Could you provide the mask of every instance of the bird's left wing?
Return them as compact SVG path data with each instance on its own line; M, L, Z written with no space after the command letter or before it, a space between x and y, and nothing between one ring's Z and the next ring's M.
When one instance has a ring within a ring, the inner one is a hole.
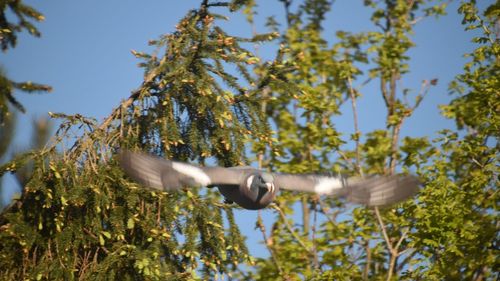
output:
M168 160L159 157L146 154L127 151L121 151L119 154L119 162L124 171L133 179L142 184L156 189L165 190L173 190L188 186L205 186L221 184L229 185L234 184L239 184L243 176L243 172L236 169L217 167L201 167L187 163Z
M330 195L339 194L342 190L346 183L344 177L340 176L336 177L332 176L326 176L311 174L295 174L275 173L273 175L275 179L275 183L281 188L289 190L304 192L312 192L321 195L327 194Z
M353 177L349 178L342 176L301 175L283 174L275 174L275 180L280 188L291 190L307 192L312 192L321 195L328 195L344 197L350 202L362 204L370 206L380 206L392 204L400 202L412 196L418 192L420 182L414 175L372 176L364 178L358 177Z

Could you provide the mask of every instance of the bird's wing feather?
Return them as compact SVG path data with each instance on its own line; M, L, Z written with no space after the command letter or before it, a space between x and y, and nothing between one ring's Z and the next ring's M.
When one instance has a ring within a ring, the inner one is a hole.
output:
M351 202L372 206L379 206L393 204L404 200L415 194L419 188L419 182L417 178L411 175L376 176L372 177L364 178L359 177L347 178L340 176L336 177L332 176L308 175L275 174L275 180L280 188L297 191L308 192L312 192L321 195L328 195L344 197Z
M317 175L305 175L297 175L291 174L275 173L274 176L276 184L281 188L289 190L305 192L313 192L321 195L326 194L337 194L343 187L343 181L342 177L333 177Z
M153 157L145 154L139 153L134 153L127 151L121 151L118 156L119 162L123 170L132 178L138 182L144 185L158 189L163 189L162 176L163 170L171 168L171 165L163 159L157 157Z
M347 181L347 192L346 197L349 201L370 206L380 206L392 204L403 201L408 198L414 195L418 192L420 183L416 177L411 175L394 175L390 176L380 176L365 178L349 178Z
M242 183L246 175L252 171L252 169L246 169L246 167L231 167L227 168L221 167L203 167L203 169L207 175L211 178L211 185L238 185Z
M274 180L276 185L281 188L290 190L345 197L349 201L370 206L378 206L391 204L399 202L415 194L419 188L419 182L416 177L409 175L379 176L364 178L351 178L315 175L274 174ZM190 164L168 160L146 154L124 151L119 154L120 164L130 177L142 184L161 190L173 190L188 186L207 186L220 185L236 187L242 183L245 177L258 170L248 167L235 167L231 168L213 167L200 167Z
M171 190L177 189L186 186L205 186L221 184L230 185L235 185L240 184L245 171L228 168L216 167L201 167L186 163L168 160L158 157L142 153L137 153L126 151L121 151L119 155L119 161L122 167L130 177L142 184L148 186L158 189Z

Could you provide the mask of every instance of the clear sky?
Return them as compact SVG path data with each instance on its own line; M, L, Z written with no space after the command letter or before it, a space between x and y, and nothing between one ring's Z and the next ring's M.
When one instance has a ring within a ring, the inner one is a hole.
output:
M75 1L60 0L42 1L23 1L45 14L46 20L38 25L42 38L35 38L24 33L18 38L18 44L16 48L0 54L0 62L10 78L16 81L32 81L51 85L55 90L49 94L39 95L15 94L27 110L27 114L20 115L14 148L20 149L28 144L33 116L47 116L47 112L60 112L68 114L80 114L102 120L142 82L143 72L137 65L138 61L129 51L152 51L147 42L175 29L175 25L189 10L199 6L200 0L151 0L147 1L113 0L101 1L97 0ZM409 54L412 59L410 66L411 73L404 79L401 86L414 89L414 93L418 92L422 80L438 78L440 82L431 91L415 114L403 127L402 135L421 136L434 136L437 131L444 128L453 128L454 124L439 115L438 105L447 103L450 99L446 85L461 71L466 60L462 55L474 48L470 41L473 35L465 32L461 24L461 18L456 12L459 4L454 0L447 10L449 15L439 18L426 18L417 24L414 39L417 45ZM363 1L337 0L324 26L325 37L333 39L336 31L343 30L356 32L374 28L369 23L371 11L361 5ZM358 103L361 132L367 132L377 128L384 128L385 113L378 89L378 84L374 83L362 89L363 97ZM261 238L260 232L253 230L256 219L256 211L237 211L236 218L242 228L243 233L249 237L248 245L252 253L260 256L268 254L258 242ZM276 16L277 21L283 22L284 18L281 4L278 0L257 1L260 7L257 28L264 33L264 17ZM251 36L251 27L246 24L242 14L228 14L230 21L223 25L229 34ZM346 107L346 116L335 120L336 127L347 136L353 132L352 118ZM258 49L264 58L271 58L272 54L264 44ZM268 225L273 212L266 210L263 214ZM18 188L7 188L4 193L8 198ZM15 186L13 179L8 177L3 186ZM484 7L493 0L478 1ZM221 12L227 14L223 8L217 8Z

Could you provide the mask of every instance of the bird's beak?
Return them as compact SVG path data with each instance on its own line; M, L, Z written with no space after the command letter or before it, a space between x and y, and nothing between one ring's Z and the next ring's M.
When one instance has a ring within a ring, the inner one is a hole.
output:
M274 191L274 187L273 183L266 183L267 190L268 192L272 192Z

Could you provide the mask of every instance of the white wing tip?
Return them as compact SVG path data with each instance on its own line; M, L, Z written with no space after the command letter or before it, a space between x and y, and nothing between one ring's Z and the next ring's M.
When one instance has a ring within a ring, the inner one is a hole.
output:
M178 172L191 177L198 183L202 186L206 186L210 184L211 180L209 176L201 169L197 167L187 164L176 162L172 162L172 168Z
M331 194L334 190L339 189L343 187L342 180L339 178L327 177L323 177L319 179L317 183L314 187L314 192L320 195L324 195Z

